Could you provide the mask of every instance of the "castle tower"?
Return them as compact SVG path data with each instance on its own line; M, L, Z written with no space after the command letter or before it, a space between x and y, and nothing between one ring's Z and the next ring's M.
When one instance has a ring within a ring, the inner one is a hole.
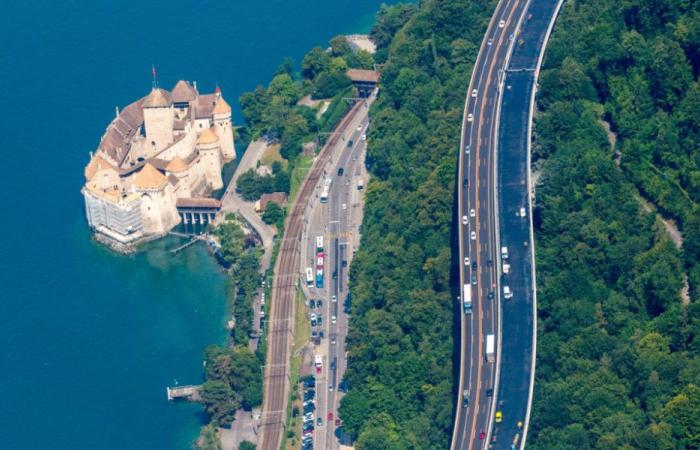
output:
M148 152L146 153L150 156L161 150L173 142L174 114L170 94L165 90L155 87L145 99L143 103L143 112Z
M165 176L148 162L134 177L133 182L134 191L140 195L141 201L140 206L144 232L151 234L161 234L166 232L176 225L180 219L176 209L176 200L174 194L174 189Z
M197 90L188 82L184 80L180 80L176 84L171 93L171 100L175 110L178 120L184 119L188 112L190 103L196 100L198 96Z
M217 87L215 92L217 99L216 104L213 110L213 121L215 130L220 140L221 149L224 159L231 160L236 158L233 134L233 127L231 119L231 108L221 95L221 90Z
M206 128L199 136L196 143L196 148L202 157L203 171L205 178L214 190L219 189L223 186L223 182L221 172L223 162L221 145L219 137L214 128Z

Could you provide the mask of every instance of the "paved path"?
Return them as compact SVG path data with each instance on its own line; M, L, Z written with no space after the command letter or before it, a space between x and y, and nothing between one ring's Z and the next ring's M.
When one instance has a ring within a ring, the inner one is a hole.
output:
M265 252L261 262L261 269L264 273L269 266L275 232L274 228L264 223L255 210L253 202L246 201L235 192L237 181L240 175L256 167L257 163L267 148L267 144L263 140L258 140L250 143L239 164L230 182L222 199L222 211L227 212L235 212L241 215L256 231L262 240Z

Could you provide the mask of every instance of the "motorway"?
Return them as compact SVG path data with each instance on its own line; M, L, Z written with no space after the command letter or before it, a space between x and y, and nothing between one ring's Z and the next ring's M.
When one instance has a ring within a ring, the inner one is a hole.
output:
M535 86L545 46L562 0L500 0L492 17L477 58L466 99L459 156L458 197L460 292L464 296L463 285L472 289L472 314L465 314L461 305L461 353L459 388L451 449L494 448L524 448L532 398L536 341L536 316L534 258L529 167L530 158L531 116ZM495 362L485 359L485 337L488 333L495 336ZM463 407L463 390L468 392L469 404ZM508 300L504 295L506 285L513 294ZM502 256L501 247L508 247L507 256ZM503 417L496 423L496 414ZM510 270L503 272L506 263Z
M519 24L527 6L527 0L501 0L497 5L488 27L476 61L467 95L462 126L457 184L458 200L460 283L460 295L464 296L463 286L472 291L472 313L466 315L460 301L461 319L460 377L451 449L485 448L490 438L498 373L499 350L500 346L499 305L501 298L499 286L499 248L498 244L495 187L495 178L497 118L500 101L499 86ZM495 335L495 362L486 361L485 341L488 334ZM468 392L468 405L463 407L463 394ZM465 264L467 256L470 264Z
M500 111L498 146L498 207L501 245L507 246L509 251L510 274L503 276L502 283L508 284L513 293L513 298L502 303L502 320L503 326L500 368L502 374L498 392L498 408L502 413L503 419L493 430L499 439L493 448L510 449L512 444L523 449L526 440L533 392L536 348L536 307L534 242L532 232L531 183L529 170L532 115L538 74L547 40L563 0L531 0L521 26L503 82L502 101ZM519 214L520 208L525 208L526 216Z
M347 145L335 134L327 143L320 152L302 185L295 201L285 222L285 233L280 245L275 265L268 325L266 361L264 371L263 404L260 427L259 448L265 450L276 450L280 447L288 403L291 374L289 365L293 332L294 306L300 270L301 233L306 217L306 211L315 189L332 154L337 153L336 147ZM368 116L363 102L357 102L335 130L343 133L358 116Z

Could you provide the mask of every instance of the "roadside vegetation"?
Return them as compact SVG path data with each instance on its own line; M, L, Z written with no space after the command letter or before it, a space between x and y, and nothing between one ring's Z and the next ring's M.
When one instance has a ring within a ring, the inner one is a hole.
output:
M450 244L456 164L462 113L470 73L494 3L489 1L453 0L446 2L430 1L382 8L371 34L378 46L376 61L383 64L380 95L370 113L372 121L369 129L367 163L372 177L368 186L361 244L351 267L350 288L352 294L350 328L348 336L349 366L345 376L350 390L342 400L339 412L346 430L354 435L356 449L443 449L449 447L453 416L453 332L455 301L450 285L451 250Z
M565 4L549 45L538 100L540 111L536 121L535 158L539 158L542 170L535 211L539 323L536 382L529 448L592 449L627 448L654 449L700 449L700 285L700 156L700 57L700 2L629 0L589 0ZM682 249L677 251L666 232L635 198L640 194L678 224L685 240ZM686 273L691 284L690 304L683 304L680 293ZM608 121L617 140L613 149L601 121Z

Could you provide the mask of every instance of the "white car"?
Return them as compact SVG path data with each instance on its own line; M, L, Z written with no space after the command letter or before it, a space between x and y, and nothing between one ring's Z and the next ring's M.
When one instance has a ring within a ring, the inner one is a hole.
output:
M337 302L337 298L336 295L333 295L332 298L332 302Z
M362 129L362 125L360 125L357 127L357 131L361 131Z
M471 234L471 240L476 240L476 235L475 231L472 231Z
M362 142L363 141L366 141L366 134L363 134L361 137Z
M464 215L462 219L462 223L465 225L467 225L468 221L468 219L466 215Z
M331 318L331 321L334 325L337 321L337 319L335 315L334 314Z
M526 211L524 207L521 207L520 210L520 217L522 218L526 217Z
M469 113L471 114L468 114L467 119L468 122L472 122L473 120L473 114Z
M489 40L488 38L487 45L491 46L493 42L493 39L490 38Z
M310 316L310 320L315 320L317 319L317 315L314 313L313 312Z
M504 28L505 24L505 21L503 20L502 19L499 23L499 28Z
M475 209L472 208L470 211L470 215L471 217L475 217Z
M465 146L465 154L467 154L467 156L470 152L470 146L471 145L467 144Z
M346 210L347 208L347 207L346 203L342 203L342 210Z
M473 89L471 96L474 98L477 97L477 89Z
M470 264L470 259L467 255L464 259L464 265L467 266Z

